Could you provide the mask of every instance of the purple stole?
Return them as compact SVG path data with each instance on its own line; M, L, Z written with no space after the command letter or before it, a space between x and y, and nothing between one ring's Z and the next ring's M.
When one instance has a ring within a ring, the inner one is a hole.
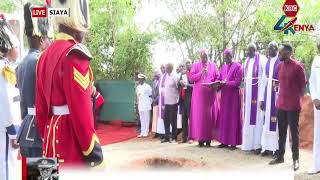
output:
M183 104L181 93L181 89L179 89L179 100L178 104L179 108L178 114L182 115L183 111L183 106L184 102ZM183 74L181 72L180 75L179 80L183 80L182 79ZM181 88L183 88L182 86Z
M162 93L160 91L160 102L162 102L158 104L160 104L161 111L159 111L159 113L161 112L161 114L159 114L162 120L163 118L164 120L164 110L165 106L164 101L164 97ZM161 83L159 88L164 88L165 86L165 81L167 73L166 75L166 72L163 76Z
M256 125L257 106L258 90L258 84L259 78L258 80L259 72L259 60L260 56L259 53L256 53L255 56L255 60L253 65L252 78L252 94L251 98L252 98L251 106L250 121L250 125ZM246 74L247 74L249 63L249 58L246 64L245 69ZM246 88L243 89L245 89L244 94L244 98L246 98ZM246 86L246 79L244 86L245 88Z
M161 80L155 80L155 87L158 87L159 81ZM159 89L158 88L158 90L159 90Z
M275 132L277 127L277 123L276 118L277 114L277 110L275 106L276 94L276 92L273 87L272 89L271 96L271 106L270 123L269 130ZM272 78L274 79L278 79L277 76L277 67L280 62L279 58L278 57L273 67L270 67L271 62L271 58L269 58L267 63L266 66L266 75L269 80L269 76L270 68L273 68L273 73ZM267 90L267 85L265 89L264 100L265 108L266 110Z

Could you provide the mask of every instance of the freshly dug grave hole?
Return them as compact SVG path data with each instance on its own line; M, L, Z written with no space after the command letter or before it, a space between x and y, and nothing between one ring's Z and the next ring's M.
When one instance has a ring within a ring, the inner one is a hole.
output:
M131 164L133 168L140 168L138 169L145 168L160 169L164 169L175 168L173 169L182 168L188 168L201 167L205 166L205 163L203 162L198 162L196 161L183 158L173 158L153 157L149 157L151 158L147 158L133 161Z

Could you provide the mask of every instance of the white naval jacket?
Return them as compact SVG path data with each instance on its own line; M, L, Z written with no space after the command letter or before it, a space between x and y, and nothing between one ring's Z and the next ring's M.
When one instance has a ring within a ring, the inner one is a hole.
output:
M147 111L151 110L152 98L152 90L151 86L146 83L145 83L142 85L139 84L136 89L138 104L138 110L141 111Z
M318 99L319 101L320 99L320 57L319 55L315 57L312 64L311 73L309 81L310 84L309 89L310 87L310 92L312 100Z
M11 139L15 139L18 129L17 129L21 123L20 106L19 99L19 92L18 88L15 87L15 84L10 83L8 80L8 76L4 77L4 72L5 68L9 68L12 72L15 72L15 67L14 65L10 65L8 61L9 60L3 59L1 60L0 61L0 97L1 101L0 106L0 133L8 133L9 138ZM11 75L15 75L15 73L14 74ZM15 127L15 129L12 128Z

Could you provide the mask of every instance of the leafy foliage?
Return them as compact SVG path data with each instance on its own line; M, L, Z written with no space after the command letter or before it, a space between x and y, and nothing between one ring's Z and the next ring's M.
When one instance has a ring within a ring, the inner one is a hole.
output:
M315 35L304 32L298 32L294 35L285 35L282 33L276 32L272 29L276 23L283 14L282 7L284 0L241 0L237 1L231 0L205 0L201 1L195 0L185 0L187 1L175 0L174 2L164 1L170 9L184 9L180 11L171 11L177 16L177 20L173 22L162 21L161 25L165 27L164 36L181 44L185 44L188 49L189 57L193 59L197 57L195 53L197 48L204 46L211 49L213 59L220 65L224 62L221 55L224 48L228 47L234 49L235 58L241 62L245 54L245 50L249 42L256 42L260 51L264 53L269 42L276 41L279 43L291 43L295 48L295 58L303 62L307 70L310 71L310 65L315 53ZM299 1L300 9L298 15L301 14L298 18L298 23L303 24L311 24L315 25L318 17L314 16L320 9L320 3L316 3L310 0Z
M45 1L39 0L3 0L1 1L0 2L0 12L7 13L11 13L17 10L22 9L22 7L23 7L25 3L30 2L34 4L45 4Z
M4 13L13 12L16 8L16 6L14 2L12 1L1 1L0 4L0 12L6 12Z
M92 23L89 34L87 36L85 44L89 47L94 58L92 61L92 68L95 74L96 79L109 79L126 80L134 78L134 72L142 72L151 75L152 67L150 46L153 41L154 35L140 32L134 23L132 22L136 8L132 0L108 0L107 2L104 0L96 0L91 2L90 6L91 10L91 17Z
M212 58L220 65L223 63L222 51L227 47L234 49L234 58L240 61L244 61L245 51L248 44L253 41L257 43L259 50L264 53L269 42L274 40L280 43L290 43L295 47L294 57L304 63L307 71L310 71L311 62L315 54L315 39L320 35L315 33L299 32L294 35L286 35L273 31L273 27L283 14L282 7L284 0L173 0L158 0L165 4L175 18L175 20L157 20L157 35L139 31L136 24L133 21L137 9L139 9L141 4L139 0L95 0L90 2L91 16L91 28L86 38L85 43L93 54L92 67L97 79L129 79L133 78L133 74L138 71L151 75L152 66L150 45L159 37L179 43L180 47L186 47L187 49L189 58L194 59L198 57L196 50L200 47L206 47L210 49ZM320 8L320 3L315 0L305 0L303 1L298 1L300 7L297 23L318 25L318 15ZM24 3L28 0L6 0L0 2L0 11L9 13L22 8ZM31 2L39 4L44 2L44 0L31 0Z

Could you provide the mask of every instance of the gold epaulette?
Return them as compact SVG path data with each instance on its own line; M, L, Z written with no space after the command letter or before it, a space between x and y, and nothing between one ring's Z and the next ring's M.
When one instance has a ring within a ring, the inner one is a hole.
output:
M2 71L2 73L4 77L4 79L5 79L11 84L15 86L16 84L16 75L15 71L12 70L9 66L5 65Z

